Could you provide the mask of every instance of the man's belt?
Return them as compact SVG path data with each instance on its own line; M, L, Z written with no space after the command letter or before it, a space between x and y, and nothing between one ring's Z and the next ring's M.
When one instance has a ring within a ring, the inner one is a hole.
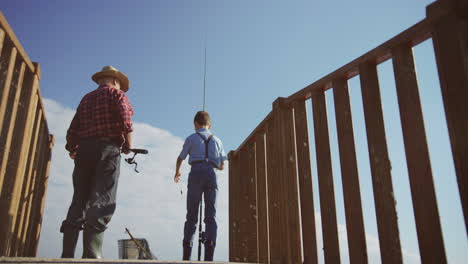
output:
M215 168L219 168L218 167L213 161L201 160L197 160L195 161L191 161L190 164L191 165L199 164L204 163L208 163Z

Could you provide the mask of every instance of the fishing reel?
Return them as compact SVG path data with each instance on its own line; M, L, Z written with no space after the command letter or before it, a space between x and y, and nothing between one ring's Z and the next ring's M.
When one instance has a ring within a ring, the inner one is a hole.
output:
M134 168L135 172L139 173L138 169L137 171L137 167L138 163L135 160L135 156L138 154L148 154L148 150L144 149L130 149L128 150L134 153L132 157L130 158L125 158L125 160L128 164L132 165L133 163L135 166Z

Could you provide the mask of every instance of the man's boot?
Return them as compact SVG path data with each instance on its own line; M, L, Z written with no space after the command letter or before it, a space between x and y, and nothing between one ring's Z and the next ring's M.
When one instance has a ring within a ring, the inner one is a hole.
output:
M83 257L81 258L88 258L101 259L102 257L102 247L104 235L104 232L100 232L94 229L90 228L85 228L84 232L83 233Z
M61 258L74 258L77 242L79 235L79 229L74 229L68 228L70 229L61 229L61 230L63 234L63 246Z
M183 260L190 260L191 256L192 248L192 243L190 242L183 241Z
M215 246L215 242L210 240L207 240L204 244L205 249L204 260L205 261L213 261L213 258Z

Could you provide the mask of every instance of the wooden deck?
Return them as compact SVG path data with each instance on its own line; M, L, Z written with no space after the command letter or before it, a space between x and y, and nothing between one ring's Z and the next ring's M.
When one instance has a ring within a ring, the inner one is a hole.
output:
M201 263L224 264L237 264L234 262L216 262L218 261L213 262L193 261L171 261L149 260L141 260L119 259L115 260L109 259L103 259L99 260L95 259L52 259L38 258L4 257L0 257L0 263L29 263L33 264L38 263L45 264L43 263L54 264L76 263L83 264L108 263L130 264L132 263L145 264L143 263L162 264L193 264L197 263L201 264ZM248 264L247 262L242 264Z

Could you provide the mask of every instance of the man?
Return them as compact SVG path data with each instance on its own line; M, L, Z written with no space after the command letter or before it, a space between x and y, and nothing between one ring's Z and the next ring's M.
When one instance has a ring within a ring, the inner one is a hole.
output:
M111 66L104 66L101 72L95 73L91 78L100 86L83 97L67 132L67 143L65 147L68 151L75 164L73 175L74 194L66 218L63 222L60 230L63 234L63 245L62 258L73 258L80 230L83 230L83 258L102 258L102 245L104 232L116 208L116 195L120 166L120 152L128 154L132 144L131 134L133 130L132 121L133 110L125 93L129 90L129 81L126 75Z

